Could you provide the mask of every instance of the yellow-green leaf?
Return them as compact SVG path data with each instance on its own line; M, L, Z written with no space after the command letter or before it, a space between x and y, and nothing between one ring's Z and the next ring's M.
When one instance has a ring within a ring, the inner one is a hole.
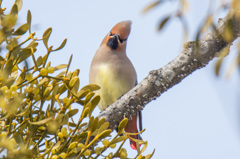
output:
M156 1L152 3L143 9L142 13L146 13L147 12L153 8L157 6L162 2L164 1L161 0L157 0L159 1Z
M24 24L17 29L13 34L14 35L22 35L26 33L29 28L29 27L28 23L26 23Z
M105 138L110 135L110 134L112 131L113 130L109 129L104 131L99 135L97 135L97 138L101 139Z
M18 14L18 8L17 4L14 4L11 10L10 14L11 14L15 15Z
M31 34L31 14L30 10L28 10L27 17L27 22L29 26L29 31Z
M50 121L51 119L52 121L52 117L49 118L48 118L35 122L28 122L32 125L43 125Z
M85 97L90 91L91 90L79 90L77 94L78 98L80 98L80 99Z
M71 89L74 94L76 94L79 88L79 77L78 76L74 76L70 81L70 83L69 84L72 89Z
M120 123L118 127L118 131L121 132L121 130L125 128L125 127L128 122L128 118L124 118Z
M22 0L15 0L15 4L17 5L18 9L18 11L20 11L22 7Z
M4 70L5 71L7 78L11 72L11 71L13 67L13 60L11 59L9 60L8 60L4 69Z
M109 122L106 122L101 125L101 126L98 130L98 134L102 133L103 131L107 130L107 129L109 126ZM100 121L101 121L101 120L100 119ZM100 122L99 121L99 123L100 123Z
M94 97L93 98L91 101L91 107L89 112L89 116L91 116L91 114L95 108L98 104L100 100L100 96L98 95Z
M68 39L64 39L64 40L61 45L57 48L52 51L55 51L62 49L66 44L67 40Z
M125 148L122 148L120 151L120 159L126 159L127 157L127 152Z
M44 78L40 81L38 85L40 86L49 81L50 80L46 77Z
M96 117L93 122L91 130L91 132L93 132L97 129L98 125L99 119L100 118Z
M67 89L65 85L61 85L59 88L58 93L60 94L64 93Z
M95 94L96 93L93 92L89 93L86 97L84 101L85 104L87 104Z
M170 20L171 16L168 16L164 18L160 23L158 29L158 31L162 30L163 28L169 20Z
M91 131L92 127L93 127L94 117L91 117L89 120L88 127L88 131Z
M150 154L146 155L145 159L149 159L154 155L155 149L154 149L152 153L153 154Z
M17 85L18 85L24 81L25 80L26 72L22 72L17 79L15 83Z
M146 141L142 149L141 148L141 153L143 153L146 149L148 144L147 141Z
M215 73L217 77L219 74L220 69L222 65L223 58L219 58L216 63L215 66Z
M125 136L120 136L120 137L113 139L109 144L109 145L114 144L119 142L123 142L122 141L127 139L129 137Z
M69 117L71 117L78 113L78 109L73 109L66 113L66 115L67 113Z
M84 111L82 115L83 118L87 117L87 116L89 112L89 108L85 108L87 109L84 109Z
M55 68L55 70L57 70L62 69L67 67L67 64L61 64L59 65L53 68Z
M100 89L100 86L99 86L95 84L91 84L87 85L82 88L81 89L81 90L86 91L86 90L95 91Z
M42 56L39 56L37 59L36 64L37 62L37 67L38 67L42 64L43 60L42 61Z
M20 59L19 59L18 63L19 63L25 60L30 56L33 54L31 53L33 53L31 48L25 48L21 50L19 54Z
M43 38L42 36L43 42L44 44L47 49L48 49L48 41L52 31L52 28L48 28L43 34Z
M68 125L72 127L76 127L78 125L72 122L68 122Z
M87 132L82 132L81 134L80 132L79 138L85 138L89 135L88 134Z
M59 148L60 144L61 146L61 141L58 141L53 147L52 149L56 149Z
M98 126L99 127L103 126L101 125L105 123L105 118L100 118Z

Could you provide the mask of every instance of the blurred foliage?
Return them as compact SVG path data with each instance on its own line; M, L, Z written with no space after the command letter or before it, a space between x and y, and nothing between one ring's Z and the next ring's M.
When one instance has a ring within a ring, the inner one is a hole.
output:
M188 37L188 24L186 18L187 13L189 6L189 4L188 0L156 0L154 1L149 4L143 9L142 13L145 14L157 7L163 6L165 3L170 2L170 3L177 2L177 9L170 13L166 16L165 17L161 17L158 26L158 31L162 31L167 25L169 22L175 18L179 19L183 27L184 33L183 40L185 43ZM205 19L203 19L203 23L202 24L197 31L195 38L196 42L197 41L210 30L215 29L216 25L214 17L215 17L219 18L217 23L221 23L222 19L217 16L216 15L222 12L231 10L234 11L240 11L240 0L219 0L219 5L217 9L213 10L215 4L216 6L216 1L209 0L209 6L205 6L208 8ZM238 40L237 54L234 60L235 61L232 61L225 74L225 77L230 77L230 76L233 72L235 70L240 67L240 43ZM230 46L228 46L219 53L218 56L219 57L215 65L215 72L216 76L218 76L221 68L222 68L223 62L226 56L229 54L230 50ZM227 24L227 26L222 35L225 40L230 42L233 37L232 34L232 27L230 23Z
M119 124L118 133L113 137L111 137L112 130L108 129L109 123L104 120L97 117L93 117L92 113L101 98L93 92L101 88L99 86L91 84L79 89L80 80L78 76L79 70L71 72L69 68L72 60L72 55L70 58L68 64L61 64L57 66L52 66L48 58L50 54L63 48L67 41L65 38L60 46L54 49L48 42L53 28L48 28L43 34L42 38L38 39L32 31L31 26L32 17L30 11L28 11L27 18L27 22L16 29L14 28L17 22L19 12L22 6L22 0L16 0L9 14L5 14L5 8L0 8L1 23L0 30L0 122L0 154L2 158L67 158L71 157L78 158L98 158L99 156L110 159L114 157L118 157L122 159L127 158L127 150L122 147L125 142L132 134L124 132L124 127L128 121L126 118ZM143 148L138 150L135 158L142 159L146 159L151 158L152 154L145 156L141 155L147 146L147 142L136 140L137 144L142 144ZM43 56L36 56L37 49L39 42L43 42L47 53ZM78 112L81 109L80 115L77 122L74 122L73 118ZM79 109L71 109L71 105L75 103L79 104ZM103 153L108 149L114 149L108 154ZM30 60L33 62L31 67ZM116 147L117 142L120 146Z

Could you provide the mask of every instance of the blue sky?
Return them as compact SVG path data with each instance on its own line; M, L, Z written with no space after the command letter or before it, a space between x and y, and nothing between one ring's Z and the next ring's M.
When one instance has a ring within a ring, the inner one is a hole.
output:
M26 22L27 10L31 10L33 30L37 32L36 36L41 38L43 33L48 27L52 27L53 31L51 36L50 41L55 47L59 46L63 39L68 38L67 46L59 52L54 52L48 59L52 61L52 65L56 65L68 62L70 55L73 54L71 70L80 69L81 88L88 83L88 74L91 60L104 37L117 22L124 20L132 20L132 30L128 40L127 53L129 57L134 65L138 75L138 81L141 81L147 75L149 71L160 68L176 57L181 51L183 46L182 37L182 27L178 20L171 21L167 27L160 33L156 31L157 26L161 17L167 15L176 8L176 3L168 3L151 11L145 15L141 14L142 9L152 1L142 0L124 0L120 1L104 0L90 0L86 1L78 0L67 1L63 0L43 0L35 1L25 0L20 15L19 25ZM214 158L223 159L229 158L234 159L239 159L240 142L239 133L239 115L237 112L239 89L238 79L236 74L231 79L216 78L214 75L214 60L208 66L195 72L187 77L183 81L166 92L162 96L145 107L143 111L143 126L146 130L142 135L143 139L148 141L148 147L145 154L153 152L154 147L156 150L153 159L210 159ZM194 40L198 27L206 14L208 2L207 0L199 1L189 0L189 7L187 19L189 23L189 30L190 34L188 41ZM42 55L46 52L43 45L39 45L37 54ZM127 142L126 147L130 156L134 156L136 152L130 148ZM3 6L10 6L15 0L5 0ZM235 53L233 49L232 57L228 57L228 64L234 57ZM93 112L97 115L100 111Z

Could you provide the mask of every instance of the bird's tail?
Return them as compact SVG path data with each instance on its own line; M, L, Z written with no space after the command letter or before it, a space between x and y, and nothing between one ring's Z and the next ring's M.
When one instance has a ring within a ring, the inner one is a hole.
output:
M132 120L129 120L125 128L125 131L128 133L138 133L137 124L137 115L133 115L132 118ZM135 150L137 149L137 145L136 142L130 139L130 144L131 148ZM138 139L142 140L141 136L140 135L140 134L136 135L130 135L130 137L134 139ZM139 121L141 126L141 119Z

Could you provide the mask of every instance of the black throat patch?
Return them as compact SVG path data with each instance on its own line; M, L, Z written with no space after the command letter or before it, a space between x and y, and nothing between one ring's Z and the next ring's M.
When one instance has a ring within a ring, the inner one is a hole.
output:
M107 41L107 46L108 46L113 49L116 50L118 47L118 38L115 36L111 38Z

